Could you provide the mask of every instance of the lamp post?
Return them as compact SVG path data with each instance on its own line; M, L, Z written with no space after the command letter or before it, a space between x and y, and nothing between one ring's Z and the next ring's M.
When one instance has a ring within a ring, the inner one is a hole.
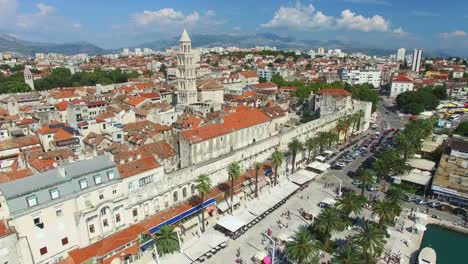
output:
M182 244L180 236L180 231L178 230L176 231L179 244L181 254L182 252L183 254Z
M153 245L156 258L156 263L159 264L160 264L159 256L156 245L156 242L154 242Z
M271 237L269 235L265 233L264 235L270 240L273 245L272 260L271 264L272 263L276 263L274 262L275 260L275 255L276 245L276 241Z

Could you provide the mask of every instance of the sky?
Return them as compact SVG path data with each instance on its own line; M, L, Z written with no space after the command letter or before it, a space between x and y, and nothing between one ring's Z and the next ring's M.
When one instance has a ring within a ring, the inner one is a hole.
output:
M172 0L168 1L150 0L0 0L0 32L12 35L22 39L45 42L68 42L85 41L107 48L116 48L135 45L153 40L170 38L180 34L184 27L192 34L253 34L263 32L270 32L299 39L338 40L358 42L370 47L392 48L401 47L451 50L468 57L468 1L462 0L314 0L291 1L281 0Z

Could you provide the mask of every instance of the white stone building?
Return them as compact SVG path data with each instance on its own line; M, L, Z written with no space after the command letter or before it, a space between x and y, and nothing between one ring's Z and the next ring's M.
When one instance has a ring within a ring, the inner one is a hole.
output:
M390 93L390 97L396 97L401 93L409 91L412 91L414 88L414 81L405 75L398 75L392 79Z

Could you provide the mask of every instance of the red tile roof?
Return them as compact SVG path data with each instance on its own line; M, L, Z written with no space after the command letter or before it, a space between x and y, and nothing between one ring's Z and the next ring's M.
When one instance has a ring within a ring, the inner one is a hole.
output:
M144 102L144 101L148 99L147 98L139 96L134 96L130 97L124 102L130 105L135 107L139 105Z
M242 111L228 114L223 118L225 123L218 124L214 124L208 125L193 129L181 132L181 134L185 139L195 143L203 141L207 139L213 138L235 131L256 125L269 121L269 118L261 111L257 109L250 109Z
M160 165L156 160L154 157L150 156L141 159L125 163L125 164L118 165L118 168L121 178L127 178L135 175L155 168L160 167Z
M251 78L258 77L256 72L254 71L245 71L238 73L246 78Z
M277 88L277 85L275 83L271 82L266 82L262 83L250 85L252 88L259 89L260 89Z
M61 102L57 104L56 103L56 108L60 111L65 111L67 109L69 102L67 101L63 101Z
M26 169L18 170L13 172L7 173L0 173L0 183L2 183L12 181L23 178L33 175L33 172L28 168Z
M317 93L318 94L327 94L327 95L343 97L349 96L353 95L350 92L344 89L338 88L328 88L324 89L320 89Z
M395 77L392 80L392 82L409 82L413 83L414 81L406 76L407 75L399 75Z
M160 98L160 97L159 93L153 92L149 92L151 93L141 93L139 94L140 96L145 98L152 99Z

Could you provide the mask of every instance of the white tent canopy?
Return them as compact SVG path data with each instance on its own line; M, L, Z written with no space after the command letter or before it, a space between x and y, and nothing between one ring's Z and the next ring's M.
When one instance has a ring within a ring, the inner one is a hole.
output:
M222 227L231 232L235 232L239 229L247 224L247 223L236 217L231 215L227 215L225 216L219 220L217 224Z
M322 156L318 156L314 158L316 159L314 160L316 160L320 162L324 162L326 159L326 158Z
M291 177L291 181L299 185L303 185L303 184L308 182L314 179L317 175L316 173L306 170L300 170L289 176Z
M414 171L412 171L407 174L402 176L401 179L403 181L410 182L418 185L427 186L430 180L431 180L431 176L426 174L427 173L418 173Z
M193 263L193 260L190 259L185 255L179 252L174 252L176 253L169 254L163 255L165 256L160 257L160 262L163 263L169 263L188 264Z
M187 242L189 243L184 243L183 248L183 253L189 258L193 261L194 261L208 252L212 249L209 245L208 243L202 243L200 242L200 238L196 237Z
M412 158L408 160L407 164L413 168L415 168L424 171L429 171L433 170L435 166L435 162L425 159L416 158Z
M314 170L321 171L319 172L324 172L330 168L330 164L315 161L307 165L308 168Z

